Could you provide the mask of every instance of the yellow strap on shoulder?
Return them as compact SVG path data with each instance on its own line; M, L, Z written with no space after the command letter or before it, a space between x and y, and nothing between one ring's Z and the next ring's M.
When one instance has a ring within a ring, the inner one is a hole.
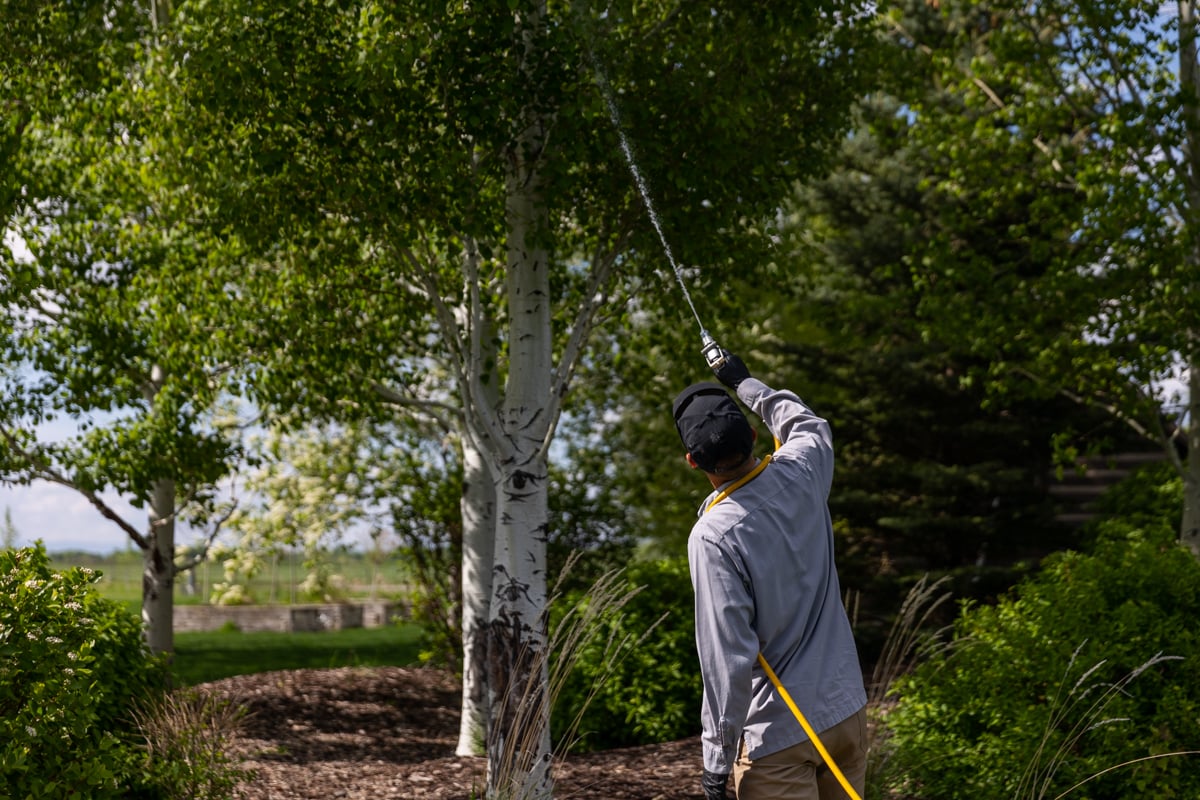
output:
M821 741L818 735L798 708L774 671L760 651L757 656L758 662L787 706L791 711L823 760L840 784L851 800L862 800L836 763ZM728 497L736 490L750 481L763 471L771 460L771 455L767 454L752 471L725 489L713 499L705 509L706 513L717 504ZM781 445L777 437L775 442L776 450Z
M763 471L771 460L771 456L769 453L747 474L720 492L708 505L705 509L705 514L717 504L731 495L734 491L755 478Z

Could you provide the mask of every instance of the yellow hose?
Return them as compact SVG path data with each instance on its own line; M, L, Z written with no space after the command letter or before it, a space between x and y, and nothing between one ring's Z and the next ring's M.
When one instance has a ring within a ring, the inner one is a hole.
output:
M795 704L790 695L764 657L760 652L757 657L760 664L778 692L812 742L818 752L851 800L861 800L860 796L855 790L838 766L804 716Z

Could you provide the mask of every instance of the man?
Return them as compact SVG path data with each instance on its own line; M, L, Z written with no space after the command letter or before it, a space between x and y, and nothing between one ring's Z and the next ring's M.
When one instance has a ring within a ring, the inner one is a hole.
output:
M827 502L834 467L830 427L789 391L774 390L752 376L740 358L723 351L724 361L714 368L715 376L764 421L778 443L777 451L761 460L752 455L757 433L727 391L713 382L692 385L676 398L672 409L689 465L705 473L714 490L705 501L689 538L688 556L695 597L695 627L704 688L702 713L703 787L706 800L725 800L731 772L737 800L825 800L848 796L758 661L760 652L839 769L861 798L866 770L866 698L860 666L835 567L833 533Z

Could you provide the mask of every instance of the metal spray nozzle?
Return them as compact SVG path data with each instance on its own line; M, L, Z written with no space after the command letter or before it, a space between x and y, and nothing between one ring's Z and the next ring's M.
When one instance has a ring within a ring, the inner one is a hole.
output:
M709 367L715 369L723 365L724 361L724 357L722 348L706 330L701 330L701 336L702 346L701 351Z

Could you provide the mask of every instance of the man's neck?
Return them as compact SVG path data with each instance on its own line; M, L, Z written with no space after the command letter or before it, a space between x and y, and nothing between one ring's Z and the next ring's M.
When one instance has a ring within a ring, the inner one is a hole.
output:
M714 490L732 481L740 479L749 473L757 466L759 459L751 454L742 464L731 470L718 473L705 472Z

